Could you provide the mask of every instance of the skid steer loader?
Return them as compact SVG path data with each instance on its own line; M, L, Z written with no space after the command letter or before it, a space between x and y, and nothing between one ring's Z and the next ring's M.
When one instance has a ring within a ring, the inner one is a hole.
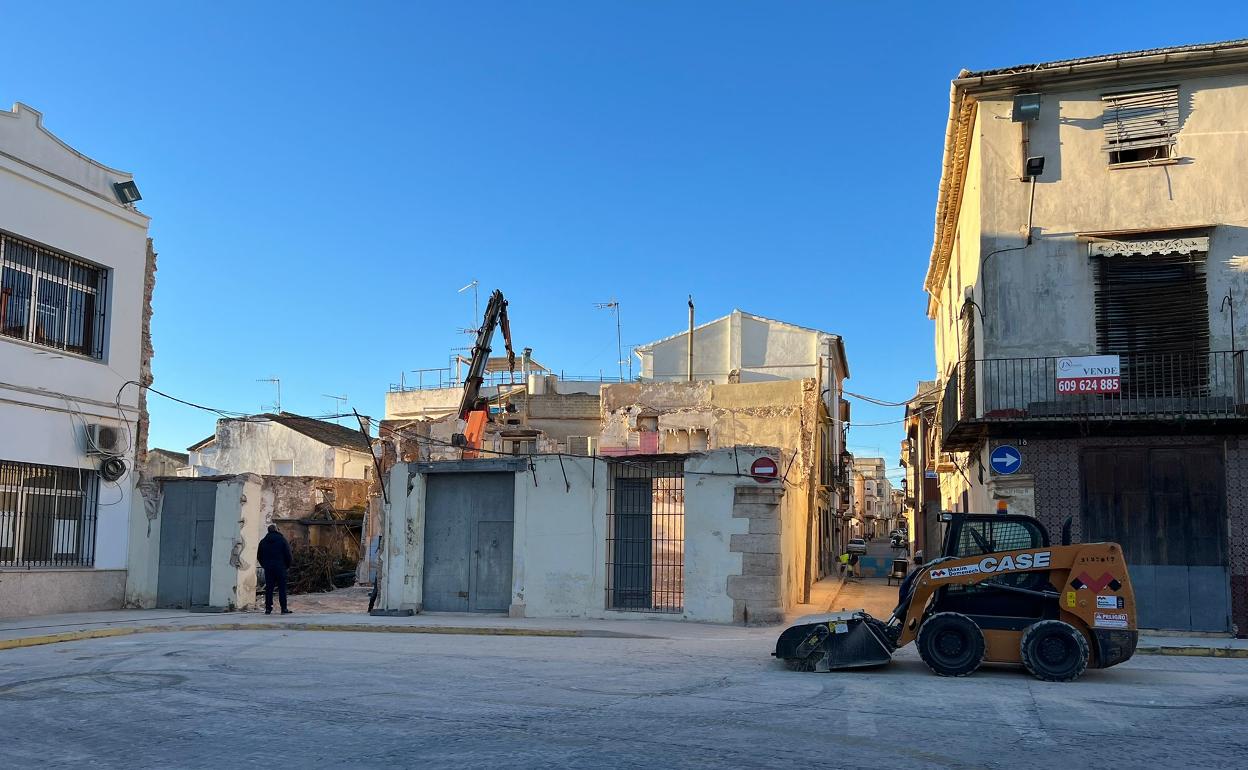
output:
M900 585L898 604L889 618L880 621L861 610L804 617L780 634L774 655L796 671L830 671L887 664L895 650L915 641L921 658L935 674L965 677L985 663L1020 663L1037 678L1050 681L1074 681L1090 666L1103 669L1126 661L1133 655L1138 640L1135 600L1122 550L1116 543L1069 544L1070 520L1063 529L1062 545L1051 545L1047 531L1036 519L1024 515L942 513L940 519L948 524L941 558L915 568Z

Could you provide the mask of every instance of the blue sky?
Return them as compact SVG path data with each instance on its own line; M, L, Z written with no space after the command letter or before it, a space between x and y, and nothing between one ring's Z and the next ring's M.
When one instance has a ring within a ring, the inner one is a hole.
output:
M898 401L933 371L932 332L920 286L928 258L950 80L960 70L1248 36L1238 4L1133 4L1129 12L1100 4L671 2L373 3L3 3L0 103L24 102L44 112L46 126L77 150L136 175L160 258L154 322L156 387L184 398L233 410L258 411L274 394L259 378L280 376L285 410L320 415L335 408L322 394L345 394L360 412L381 415L386 389L404 370L443 366L472 323L472 296L455 292L474 278L508 296L516 342L552 368L576 375L616 372L614 318L593 304L616 297L622 304L625 343L639 344L681 330L691 292L701 321L741 309L844 335L853 375L848 389ZM213 431L213 416L154 398L152 445L179 449ZM896 460L900 428L853 427L851 449ZM854 417L861 424L897 419L901 411L855 402Z

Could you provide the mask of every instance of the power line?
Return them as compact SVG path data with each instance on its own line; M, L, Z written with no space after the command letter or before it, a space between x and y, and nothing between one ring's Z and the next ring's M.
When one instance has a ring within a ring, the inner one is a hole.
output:
M917 395L905 401L897 402L888 401L869 396L848 391L842 390L843 395L859 399L876 405L890 407L898 407L907 406L928 396L939 392L940 388L933 388L933 389Z

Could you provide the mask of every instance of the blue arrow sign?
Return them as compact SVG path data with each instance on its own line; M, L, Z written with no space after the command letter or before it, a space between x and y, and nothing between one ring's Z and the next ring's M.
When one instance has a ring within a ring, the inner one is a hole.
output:
M1009 445L1003 445L995 448L992 452L990 458L990 464L994 473L1001 475L1009 475L1018 471L1022 463L1022 453L1016 448Z

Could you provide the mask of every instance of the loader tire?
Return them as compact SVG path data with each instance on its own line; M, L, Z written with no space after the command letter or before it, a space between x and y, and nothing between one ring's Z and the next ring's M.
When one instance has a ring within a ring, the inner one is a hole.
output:
M975 622L965 615L953 612L941 612L933 615L921 624L916 642L920 656L927 666L937 675L959 677L969 675L979 668L984 658L986 646L982 632Z
M1033 624L1024 631L1020 643L1021 658L1024 666L1033 676L1044 681L1067 682L1077 680L1086 670L1089 660L1089 645L1083 634L1073 626L1060 620L1045 620Z

